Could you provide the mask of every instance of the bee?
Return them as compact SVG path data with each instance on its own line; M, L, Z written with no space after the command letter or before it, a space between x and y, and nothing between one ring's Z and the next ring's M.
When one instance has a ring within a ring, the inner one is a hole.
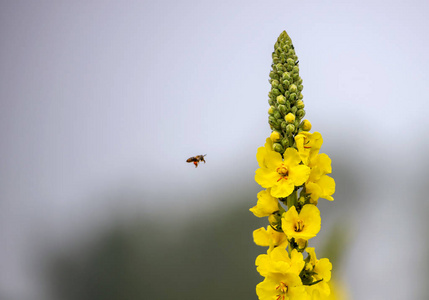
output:
M198 156L188 158L188 159L185 161L189 163L192 162L194 163L195 167L198 167L198 163L202 161L205 163L206 163L204 159L204 158L207 154L203 155L196 155Z

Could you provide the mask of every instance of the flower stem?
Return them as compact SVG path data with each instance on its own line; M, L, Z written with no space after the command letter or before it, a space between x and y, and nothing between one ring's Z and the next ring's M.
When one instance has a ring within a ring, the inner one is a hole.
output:
M291 207L296 205L297 203L297 191L293 191L292 194L287 197L287 206L289 210Z

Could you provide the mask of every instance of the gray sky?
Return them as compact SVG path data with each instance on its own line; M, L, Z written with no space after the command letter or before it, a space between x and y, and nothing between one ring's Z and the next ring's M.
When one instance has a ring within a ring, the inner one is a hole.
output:
M33 237L58 238L109 218L102 213L121 206L139 207L146 213L157 214L167 205L183 216L226 203L229 199L222 199L216 204L197 201L185 207L176 194L193 201L237 183L253 185L256 149L263 144L270 131L267 122L268 76L274 42L282 30L287 30L293 41L299 59L307 117L324 138L324 152L340 154L362 183L365 197L352 217L356 219L356 240L347 265L347 277L352 292L356 299L418 299L418 273L414 274L412 267L423 254L417 250L413 258L401 260L407 250L397 234L417 239L412 243L424 245L419 232L411 223L419 209L429 211L428 205L412 194L418 181L423 187L428 146L427 133L429 46L428 2L423 1L164 1L0 1L0 137L0 225L1 229L0 291L24 297L37 292L37 281L31 278ZM149 196L142 203L107 203L103 200L88 201L103 192L139 189ZM207 163L196 170L184 161L190 156L207 153ZM375 292L369 298L362 285ZM359 230L366 225L375 230ZM368 243L374 252L367 254ZM397 274L402 270L410 276Z

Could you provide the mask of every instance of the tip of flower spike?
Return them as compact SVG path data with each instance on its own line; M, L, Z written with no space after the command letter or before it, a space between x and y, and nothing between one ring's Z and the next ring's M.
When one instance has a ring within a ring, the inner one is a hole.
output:
M290 41L290 38L286 31L285 30L280 34L279 39L284 40L289 39Z

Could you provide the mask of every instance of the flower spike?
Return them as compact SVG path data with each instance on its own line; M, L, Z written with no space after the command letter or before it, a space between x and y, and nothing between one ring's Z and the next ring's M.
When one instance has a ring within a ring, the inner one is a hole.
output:
M267 254L260 254L256 260L257 271L265 278L255 289L260 300L276 299L281 300L300 300L325 299L330 295L329 281L331 277L332 264L325 258L317 260L314 248L308 247L308 240L316 236L321 228L320 210L316 207L319 197L332 201L335 190L335 180L327 175L332 172L331 159L325 154L319 154L323 141L322 136L319 132L310 133L313 124L304 118L305 114L302 91L303 89L302 80L299 74L299 61L289 35L283 30L274 46L272 69L269 74L271 87L268 97L268 122L272 131L264 146L258 148L256 157L259 167L255 173L255 181L265 189L258 194L258 202L249 210L257 217L267 217L269 225L253 231L254 242L259 246L268 247ZM306 259L302 258L305 250L308 254Z

